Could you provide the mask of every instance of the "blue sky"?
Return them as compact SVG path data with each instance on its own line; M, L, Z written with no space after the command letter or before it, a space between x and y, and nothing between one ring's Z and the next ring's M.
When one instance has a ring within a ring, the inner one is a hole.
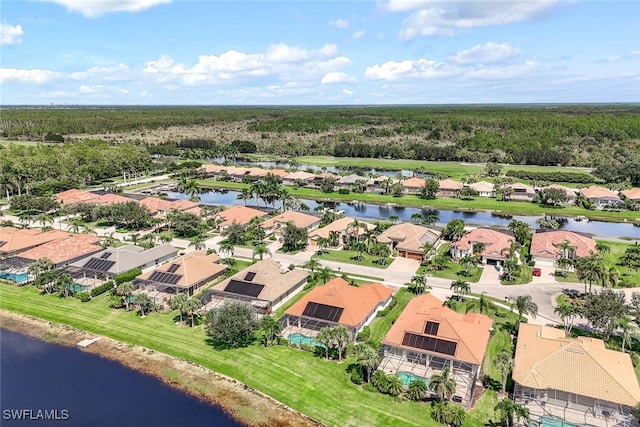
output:
M2 105L27 104L239 105L396 104L640 102L640 1L529 0L467 1L406 0L356 1L233 1L135 0L3 0L0 21L0 100Z

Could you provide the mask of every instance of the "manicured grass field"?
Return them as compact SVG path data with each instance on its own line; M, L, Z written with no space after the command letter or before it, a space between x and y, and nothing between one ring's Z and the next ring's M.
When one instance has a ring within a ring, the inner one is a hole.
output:
M216 350L208 344L202 326L191 328L174 324L173 320L175 313L153 313L142 319L133 312L108 308L107 295L100 296L85 304L74 298L62 299L56 296L40 295L39 291L29 285L21 288L0 284L0 308L60 323L67 324L121 341L139 345L188 360L237 379L328 425L353 426L439 426L429 417L430 405L405 401L399 402L388 396L364 391L351 383L345 369L352 360L348 359L341 364L326 361L311 354L291 347L275 347L265 348L258 345L229 350ZM481 413L473 412L465 426L481 426L487 421L485 412L487 404L483 404ZM490 392L482 399L492 399Z
M371 342L380 343L387 332L388 332L392 325L409 302L415 295L410 292L405 288L401 288L396 292L395 297L397 302L395 307L385 316L381 317L376 317L370 325L371 335L370 340Z
M356 251L348 250L326 250L320 255L316 255L317 258L323 260L339 262L376 268L385 269L390 265L394 258L388 257L386 258L387 264L383 265L378 262L381 258L364 253L362 256L362 260L355 259L358 254Z
M602 254L607 268L614 267L619 273L621 279L624 278L633 283L640 285L640 270L632 271L630 273L628 269L622 265L619 261L625 251L631 244L615 241L597 240L598 243L602 243L608 245L610 248L610 252Z
M463 280L470 283L474 283L478 282L481 276L483 269L482 267L472 267L470 271L471 275L468 276L457 274L465 269L458 263L451 260L449 256L450 244L448 243L439 246L438 251L439 255L447 257L449 260L447 264L447 268L442 270L435 270L429 269L429 266L421 265L417 272L418 274L425 273L434 277L443 278L454 280Z

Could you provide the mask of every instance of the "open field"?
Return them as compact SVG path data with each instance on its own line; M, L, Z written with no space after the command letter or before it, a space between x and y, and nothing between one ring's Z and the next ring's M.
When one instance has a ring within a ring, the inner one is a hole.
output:
M85 304L74 298L67 299L42 295L35 288L28 286L21 288L0 284L0 308L40 318L46 320L70 325L123 342L139 345L164 353L192 361L215 371L235 378L328 425L353 426L421 426L438 424L429 417L429 405L405 401L398 402L388 396L364 391L351 383L345 369L352 360L348 359L342 364L326 361L311 354L291 347L274 347L266 348L256 345L230 350L217 350L208 344L202 326L191 328L175 325L173 319L175 313L154 313L142 318L133 313L109 308L105 294ZM481 426L487 421L484 414L479 419L471 415L465 426ZM492 393L487 393L482 399L492 399ZM478 405L486 410L487 405Z
M385 269L393 262L393 258L389 257L386 258L386 264L381 264L378 262L381 258L377 256L373 256L365 253L362 254L362 260L355 259L357 252L352 250L326 250L320 255L315 256L319 259L364 266L377 268L381 269Z

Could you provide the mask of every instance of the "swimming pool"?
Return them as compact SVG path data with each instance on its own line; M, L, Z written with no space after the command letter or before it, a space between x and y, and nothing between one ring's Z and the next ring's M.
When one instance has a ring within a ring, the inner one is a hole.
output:
M14 273L0 272L0 278L12 281L16 283L22 283L27 281L29 277L28 278L28 273Z
M324 348L324 345L313 338L312 337L308 337L302 334L298 333L296 333L288 335L288 340L292 343L296 345L300 345L302 344L319 346Z
M405 386L407 386L414 380L422 380L428 386L430 382L429 379L422 377L406 372L397 372L396 374L402 381Z
M587 427L587 424L574 424L558 418L540 417L539 422L532 421L530 425L537 427Z

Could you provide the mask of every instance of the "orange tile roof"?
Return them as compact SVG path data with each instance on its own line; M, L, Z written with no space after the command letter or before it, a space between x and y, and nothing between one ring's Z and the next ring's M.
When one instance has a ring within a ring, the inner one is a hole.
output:
M61 264L104 250L100 245L100 238L94 235L88 234L80 234L76 235L71 235L53 240L19 254L19 257L34 260L34 261L44 257L51 259L54 264Z
M511 244L516 239L512 236L489 228L480 227L473 230L464 235L461 239L451 245L451 247L466 251L470 249L474 243L485 243L485 248L481 255L496 258L494 257L506 258L506 254L502 254L503 249L509 249Z
M398 242L396 249L400 250L423 253L422 246L423 242L428 242L433 243L441 237L441 232L422 225L418 225L408 222L391 226L377 237L377 242L388 244L392 242Z
M522 323L519 328L513 371L513 378L516 383L530 388L558 390L633 407L640 401L640 390L630 356L625 353L607 349L602 340L584 337L574 338L566 338L563 330L545 326Z
M402 186L406 188L421 188L425 186L425 180L422 178L413 177L405 180L402 182Z
M262 217L267 215L267 213L262 211L244 206L236 205L217 214L217 215L224 220L219 224L222 228L223 227L230 224L234 222L243 225L249 224L252 218L257 217Z
M335 307L343 308L342 314L338 320L338 323L351 328L356 327L364 322L367 318L378 306L391 298L392 293L391 289L378 283L372 283L360 285L359 287L351 286L343 278L334 278L322 286L315 287L287 310L286 314L293 316L301 316L309 302L327 305Z
M455 181L450 179L447 179L439 181L439 186L440 190L459 190L463 188L463 184L460 182Z
M296 227L302 228L306 228L311 226L314 224L320 224L320 218L310 215L295 211L288 210L282 213L261 223L260 226L268 229L274 227L277 223L284 224L289 222L293 222Z
M430 294L426 294L412 298L384 338L382 343L390 346L416 349L402 344L406 332L426 336L424 332L427 321L439 323L436 337L457 343L454 357L446 354L445 358L453 357L458 360L477 365L482 365L490 336L490 332L493 322L489 317L483 314L473 313L464 314L456 312L444 306L442 301ZM440 354L420 349L421 353Z
M309 233L309 238L311 239L321 237L328 238L331 231L336 231L340 233L346 232L347 230L354 221L354 218L348 217L344 217L333 222L321 228L315 230ZM371 230L375 228L375 225L361 221L359 221L361 225L359 228L359 233L362 234L368 230Z
M640 200L640 188L632 188L634 189L630 189L622 191L621 192L627 199L635 201Z
M78 203L95 202L99 197L98 195L87 191L75 189L70 189L57 194L55 195L56 199L61 203L69 205Z
M545 257L555 259L561 255L558 245L564 242L569 242L574 249L577 256L582 257L588 256L592 252L596 252L596 243L594 239L583 235L567 231L552 231L538 232L533 235L531 243L531 248L530 252L531 256Z
M223 165L213 164L205 164L204 167L205 172L210 173L219 173L222 171L227 169L228 167Z
M302 171L295 171L297 172L290 173L284 176L287 180L304 180L302 181L310 180L316 177L316 175L315 174Z
M268 172L268 174L270 174L278 176L282 178L283 177L289 175L289 174L290 173L283 169L269 169Z
M0 242L6 242L0 245L0 253L9 253L18 252L60 238L69 236L69 233L55 230L51 230L46 232L36 229L19 229L11 227L0 227Z
M248 175L252 176L253 177L263 177L267 175L269 171L262 168L256 167L252 167L248 169Z
M619 197L612 191L606 188L598 186L590 186L592 187L584 188L580 189L581 194L587 199L598 198L608 198L619 199Z
M95 200L90 201L91 203L106 204L104 205L120 203L137 202L136 200L116 194L112 193L106 193L101 195Z
M154 272L167 272L173 263L179 266L172 274L181 276L176 285L182 287L190 287L202 281L216 276L227 268L227 266L219 264L220 257L214 253L207 255L205 251L195 251L174 259L152 270L138 276L137 280L148 280Z
M157 197L146 197L138 202L145 207L153 214L159 212L172 210L171 209L172 202L167 200L162 199Z

